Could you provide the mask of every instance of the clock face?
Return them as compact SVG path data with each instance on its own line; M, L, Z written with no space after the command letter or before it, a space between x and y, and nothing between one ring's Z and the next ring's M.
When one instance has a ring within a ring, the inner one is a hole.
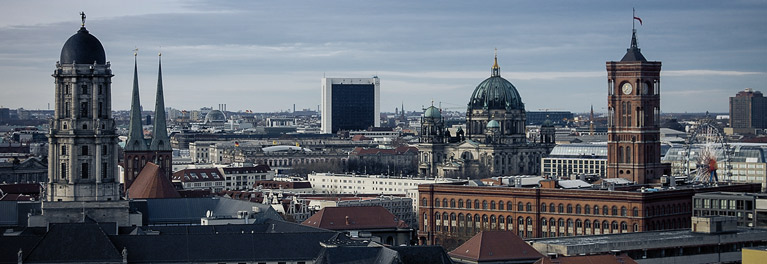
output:
M623 93L628 95L629 93L630 95L633 89L631 84L629 83L624 83L621 88Z

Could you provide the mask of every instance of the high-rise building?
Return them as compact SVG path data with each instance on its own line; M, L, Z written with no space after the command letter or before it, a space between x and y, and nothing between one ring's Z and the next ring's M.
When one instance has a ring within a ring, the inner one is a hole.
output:
M133 91L131 105L130 123L129 132L124 151L124 158L125 168L123 181L124 181L123 190L127 191L140 172L146 166L147 162L151 162L159 166L158 174L170 180L172 176L172 150L167 132L162 79L161 59L158 65L158 78L156 94L155 114L152 137L151 139L145 139L143 133L143 128L141 122L141 116L136 58L134 56L134 74Z
M322 78L322 98L321 133L335 133L340 130L364 130L370 127L380 127L380 121L379 115L380 111L380 82L379 77L375 76L371 78Z
M735 97L729 97L730 128L737 133L754 133L753 129L762 129L767 128L767 97L764 97L762 93L749 88L748 88L743 91L738 92Z
M658 180L665 174L670 174L670 167L666 164L662 164L660 160L661 155L659 122L660 104L660 81L661 61L647 61L638 48L636 37L636 30L633 30L630 47L620 61L610 61L605 64L608 75L608 149L607 178L624 178L640 184Z
M111 116L111 79L113 75L103 47L99 40L85 29L85 18L83 14L83 23L79 31L68 39L61 50L60 59L52 76L55 78L55 111L49 134L49 181L46 192L46 200L51 201L98 201L119 200L119 194L117 178L117 137L114 120Z

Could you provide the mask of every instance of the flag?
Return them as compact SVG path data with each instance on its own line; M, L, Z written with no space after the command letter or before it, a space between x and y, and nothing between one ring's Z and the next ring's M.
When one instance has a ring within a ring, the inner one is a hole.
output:
M641 26L642 24L642 19L638 17L635 16L633 17L636 21L637 19L640 23Z

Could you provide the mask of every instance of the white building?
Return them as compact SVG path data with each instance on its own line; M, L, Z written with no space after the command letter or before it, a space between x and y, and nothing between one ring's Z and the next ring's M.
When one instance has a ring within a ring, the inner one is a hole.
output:
M334 133L340 130L364 130L371 126L380 127L380 82L379 77L375 76L371 78L322 78L322 100L321 129L322 133Z
M417 189L419 184L428 184L458 182L462 180L445 178L425 178L376 175L332 174L334 173L312 173L308 175L308 179L311 184L313 189L318 193L345 194L383 194L406 195L409 190Z

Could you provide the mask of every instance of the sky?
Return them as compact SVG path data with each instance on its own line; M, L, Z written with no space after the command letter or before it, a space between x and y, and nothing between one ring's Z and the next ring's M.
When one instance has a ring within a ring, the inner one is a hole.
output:
M137 47L141 101L145 109L153 109L157 77L157 54L162 51L165 106L189 110L226 104L229 111L271 112L317 108L321 103L321 80L322 76L365 78L378 75L381 83L381 111L390 112L404 104L406 110L419 110L433 102L447 110L465 111L470 96L478 84L489 76L496 48L502 75L517 88L528 111L555 110L586 112L592 105L596 112L606 112L607 84L605 61L620 61L630 43L633 7L644 24L636 23L638 44L647 60L662 62L661 85L661 111L669 113L694 112L728 112L728 98L747 87L767 93L767 1L626 1L620 0L586 1L219 1L209 0L185 1L33 1L4 1L0 14L0 107L35 109L46 109L53 104L54 88L52 74L64 42L80 28L80 11L86 12L86 28L103 43L114 74L112 81L113 109L126 110L130 107L133 73L133 50Z

